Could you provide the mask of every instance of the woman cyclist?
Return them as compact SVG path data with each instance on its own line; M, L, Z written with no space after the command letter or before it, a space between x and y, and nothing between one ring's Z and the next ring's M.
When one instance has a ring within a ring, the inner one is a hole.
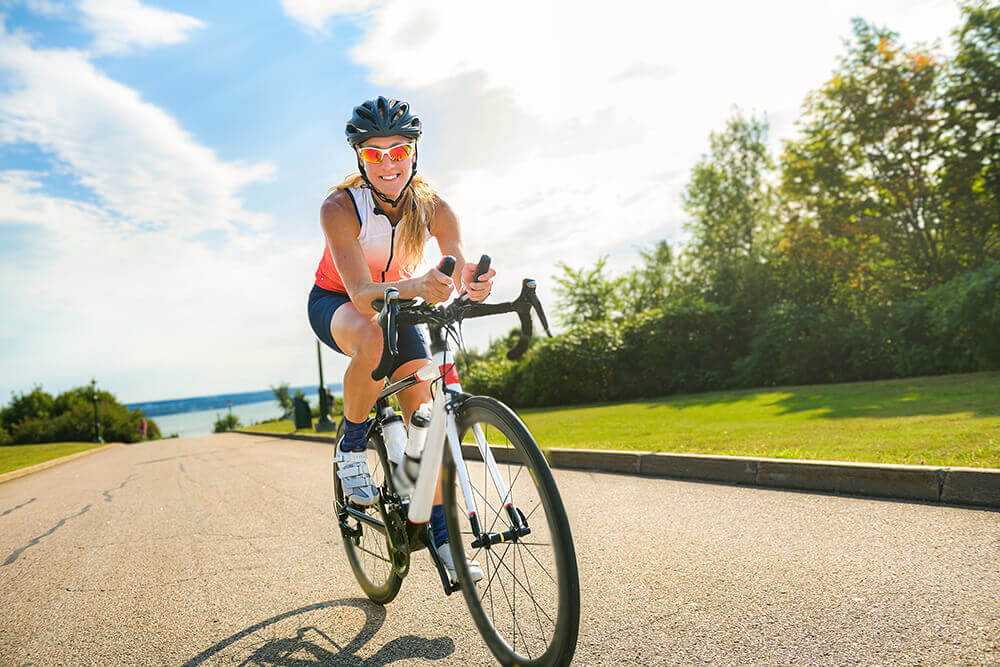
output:
M379 97L356 106L345 130L348 143L355 150L359 171L334 188L321 206L320 219L327 242L308 301L309 320L318 338L331 348L351 358L343 380L345 431L336 453L337 472L348 500L367 507L378 501L378 491L371 478L365 451L368 417L383 384L370 376L382 355L382 334L370 302L383 297L386 287L396 287L401 298L421 298L429 302L445 302L455 286L453 278L433 268L417 277L412 276L422 258L426 243L434 237L442 254L453 256L470 299L483 300L490 292L495 271L488 272L473 282L476 264L465 262L458 219L448 206L417 173L417 142L421 135L421 121L409 111L408 103ZM395 381L425 366L431 356L420 328L410 325L397 328L399 357L389 379ZM457 577L447 537L439 487L431 516L431 527L436 549L454 581ZM397 394L407 424L415 409L431 400L429 383L421 383ZM482 578L480 567L472 562L473 579Z

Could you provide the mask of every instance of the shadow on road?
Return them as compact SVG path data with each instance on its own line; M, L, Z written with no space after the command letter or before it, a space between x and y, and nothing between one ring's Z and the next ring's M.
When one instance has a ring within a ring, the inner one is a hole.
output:
M280 665L284 666L349 665L360 667L373 667L390 664L396 661L417 658L440 661L455 651L454 641L448 637L429 639L413 636L398 637L389 641L372 656L366 659L357 654L377 633L384 623L386 615L385 608L361 597L318 603L283 613L255 624L217 643L184 663L185 667L197 665L220 658L224 654L231 661L244 665ZM363 611L365 618L364 624L354 637L341 646L337 638L343 639L343 628L321 629L324 617L309 616L310 622L292 630L285 621L293 618L293 625L307 620L306 615L322 610L329 610L335 607L350 607Z

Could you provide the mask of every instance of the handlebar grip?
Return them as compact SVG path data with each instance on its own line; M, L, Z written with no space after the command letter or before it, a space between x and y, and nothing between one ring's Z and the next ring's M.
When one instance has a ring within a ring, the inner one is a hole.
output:
M491 262L490 256L483 254L480 259L476 267L473 279L473 282L478 282L482 275L483 275L489 270Z
M447 255L442 258L437 269L449 277L451 277L454 272L456 263L456 259L452 255Z

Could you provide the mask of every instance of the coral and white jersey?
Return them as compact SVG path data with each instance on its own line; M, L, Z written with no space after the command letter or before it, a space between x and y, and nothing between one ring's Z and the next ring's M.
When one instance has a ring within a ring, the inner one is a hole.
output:
M411 273L403 268L399 262L397 242L397 228L393 226L384 214L375 212L375 201L370 188L351 188L346 191L351 196L360 224L358 239L369 267L373 282L392 282L411 277ZM330 249L327 243L315 275L315 284L323 289L337 292L346 293L346 288L333 260Z

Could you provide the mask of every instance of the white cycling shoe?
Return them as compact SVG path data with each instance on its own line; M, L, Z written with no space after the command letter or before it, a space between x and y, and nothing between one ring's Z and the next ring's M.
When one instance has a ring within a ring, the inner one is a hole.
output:
M344 494L347 500L361 506L372 506L378 501L379 493L370 475L366 450L347 452L342 451L338 444L334 459L336 466L337 475L340 479Z
M437 553L445 567L450 579L453 584L458 582L458 577L451 549L449 543L446 542L436 548ZM478 563L474 560L466 560L472 581L476 583L483 579L484 575L483 571Z

